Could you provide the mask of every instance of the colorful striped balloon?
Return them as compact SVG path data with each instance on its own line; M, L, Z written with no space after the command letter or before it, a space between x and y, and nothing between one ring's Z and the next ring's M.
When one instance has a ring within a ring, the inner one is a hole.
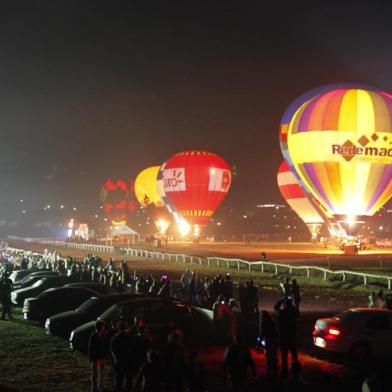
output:
M290 162L307 190L334 216L351 220L359 216L371 216L391 198L392 194L392 95L380 91L358 88L337 88L320 94L304 102L294 114L287 128L287 151Z
M305 193L296 177L288 165L286 161L283 161L279 168L277 176L277 181L280 192L287 203L307 226L313 238L315 238L319 232L324 221L317 208L315 208L315 202L310 200Z

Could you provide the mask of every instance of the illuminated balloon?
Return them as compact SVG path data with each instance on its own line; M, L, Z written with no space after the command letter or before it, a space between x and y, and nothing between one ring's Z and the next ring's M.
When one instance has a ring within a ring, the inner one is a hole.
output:
M315 202L308 199L299 182L290 169L286 161L283 161L280 166L278 171L277 180L280 192L285 200L307 226L312 236L312 240L316 238L324 222L324 220L318 211L314 206Z
M163 177L163 181L164 193L176 210L189 224L201 226L205 225L225 198L229 190L231 183L231 171L229 166L222 158L215 154L205 151L187 151L176 154L167 161L162 171Z
M384 92L359 88L339 88L324 92L306 101L296 110L287 128L287 151L290 162L305 188L327 211L337 219L350 224L367 216L371 216L391 198L392 194L392 96Z
M126 224L130 214L136 209L136 202L133 197L133 182L126 182L120 179L116 180L108 179L101 189L100 196L104 211L107 216L114 225Z
M135 194L136 198L140 204L144 207L151 204L155 205L157 207L163 207L164 205L158 193L157 178L159 172L160 166L154 166L145 169L140 172L137 176L135 180Z

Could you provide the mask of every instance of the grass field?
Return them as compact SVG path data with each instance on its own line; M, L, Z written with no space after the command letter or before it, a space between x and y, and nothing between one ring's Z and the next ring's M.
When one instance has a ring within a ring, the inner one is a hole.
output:
M8 386L17 386L17 391L42 392L65 391L86 392L89 387L89 364L87 358L79 353L70 351L68 342L51 336L47 336L43 327L23 320L20 309L13 309L14 320L0 321L0 334L1 338L0 349L0 365L2 382Z

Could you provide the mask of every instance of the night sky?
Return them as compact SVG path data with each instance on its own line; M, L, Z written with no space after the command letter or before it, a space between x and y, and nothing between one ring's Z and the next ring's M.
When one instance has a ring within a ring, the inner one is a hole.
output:
M282 159L278 139L279 120L288 104L306 90L327 83L356 81L378 86L386 91L392 91L391 8L374 1L303 2L299 1L246 2L216 1L137 1L28 0L3 2L0 11L0 172L1 186L0 221L20 221L20 198L35 220L44 221L42 206L49 204L80 205L86 213L93 213L99 204L99 188L108 177L134 176L144 167L160 164L176 152L189 149L204 149L216 152L236 167L236 176L225 204L238 208L246 208L257 203L282 202L276 183L276 171Z

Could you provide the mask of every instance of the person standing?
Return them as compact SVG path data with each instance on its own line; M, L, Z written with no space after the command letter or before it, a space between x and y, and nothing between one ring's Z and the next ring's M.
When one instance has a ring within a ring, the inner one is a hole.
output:
M106 361L108 360L109 356L109 347L105 324L101 321L96 321L96 330L91 334L89 338L88 349L88 356L91 363L92 372L91 374L92 392L100 392L104 391L105 373L104 375Z
M254 377L255 375L255 365L249 349L245 344L241 335L237 334L235 342L226 348L223 361L224 371L224 381L226 380L226 376L228 376L231 384L232 392L238 392L246 390L247 376L248 368L251 368Z
M11 279L8 278L8 274L9 273L5 272L0 282L0 301L2 304L2 312L1 319L4 320L6 315L8 316L8 319L12 319L11 310L11 292L13 287L13 283Z
M131 327L128 322L121 321L119 324L119 332L110 340L110 350L113 362L115 373L115 386L114 391L117 392L122 390L124 381L125 378L125 388L128 392L132 387L134 368L132 362L133 357L132 344L132 338Z
M259 325L259 342L258 346L263 347L265 351L265 355L267 363L267 379L271 381L275 381L277 377L278 369L278 356L279 340L277 327L275 323L270 314L266 311L262 311L260 314Z
M296 322L298 314L296 309L293 305L291 300L287 298L283 298L276 303L274 307L278 321L278 325L280 344L282 367L282 378L287 380L288 374L288 353L291 352L292 361L298 362L296 329Z
M300 287L297 282L295 278L294 280L293 278L291 288L292 292L292 296L293 302L299 317L300 311L300 305L302 298L301 299Z

